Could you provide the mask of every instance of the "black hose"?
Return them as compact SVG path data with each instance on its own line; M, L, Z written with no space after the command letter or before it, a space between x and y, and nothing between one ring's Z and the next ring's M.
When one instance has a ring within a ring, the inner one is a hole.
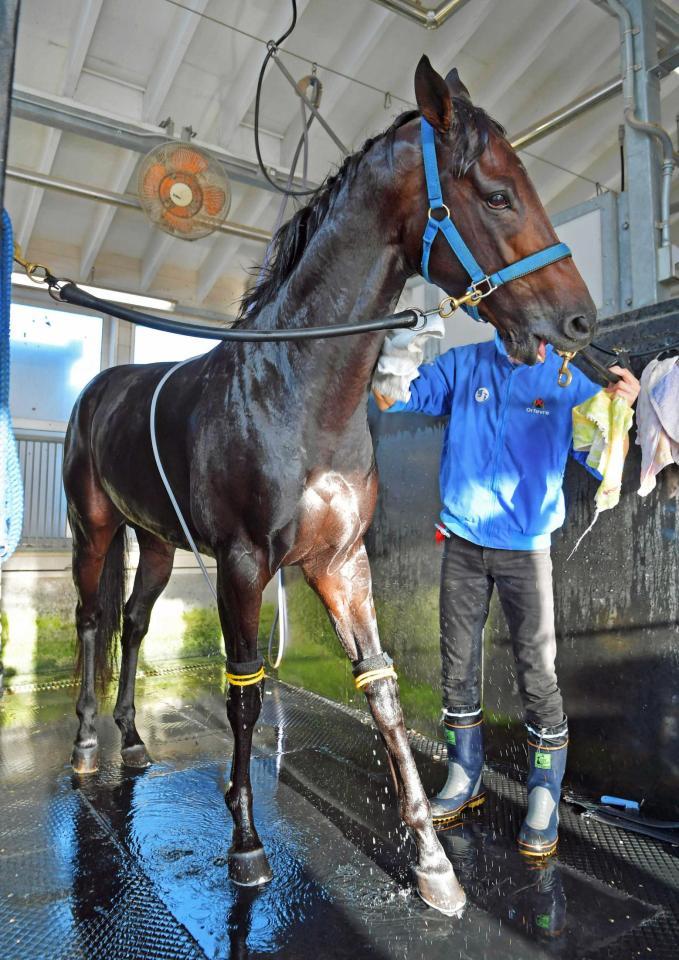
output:
M287 31L277 40L269 43L267 53L261 66L257 82L254 115L254 143L257 160L262 173L267 181L278 191L288 196L294 197L311 196L317 192L317 188L302 190L292 190L282 187L269 175L262 156L259 141L259 120L261 93L265 71L271 57L275 55L279 47L294 30L297 20L297 13L296 0L291 0L293 11L292 22Z
M126 321L160 331L214 340L251 342L323 339L395 329L415 328L422 314L414 310L406 310L375 320L353 324L285 329L279 328L275 329L257 330L241 327L221 329L217 327L197 325L181 321L167 320L100 299L84 291L70 281L58 287L55 297L68 303L113 316Z

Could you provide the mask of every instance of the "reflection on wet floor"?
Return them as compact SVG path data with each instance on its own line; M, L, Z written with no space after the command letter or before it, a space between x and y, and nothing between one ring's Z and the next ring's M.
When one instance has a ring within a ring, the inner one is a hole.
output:
M236 889L227 879L226 858L231 826L223 799L231 742L224 711L221 671L210 672L148 678L139 683L138 724L155 762L148 770L134 773L121 767L109 700L102 705L99 719L101 770L90 778L73 777L67 763L75 727L72 689L8 694L0 704L0 780L3 800L0 827L0 959L5 960L232 958L445 958L449 960L529 960L548 957L588 958L677 957L679 933L668 921L672 897L679 898L679 868L674 849L623 835L603 825L582 825L575 815L565 810L561 858L538 869L515 852L513 837L521 815L522 789L507 773L488 771L489 803L465 823L441 836L470 900L462 920L449 920L426 908L412 891L406 870L413 853L411 841L397 821L381 744L365 718L301 691L271 681L256 736L252 769L256 819L275 876L272 884L255 890ZM417 759L429 790L442 778L441 764L421 753ZM648 864L661 865L654 878Z

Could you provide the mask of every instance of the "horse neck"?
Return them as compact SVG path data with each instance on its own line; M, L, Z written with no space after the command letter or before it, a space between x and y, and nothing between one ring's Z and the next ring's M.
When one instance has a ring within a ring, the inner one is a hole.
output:
M298 328L319 325L352 324L382 316L393 310L409 275L398 241L399 225L390 222L384 211L391 208L388 195L389 184L374 174L376 166L383 171L389 167L378 156L357 171L351 183L344 185L330 213L311 239L298 264L273 303L262 310L251 322L252 327ZM338 420L346 419L367 398L369 382L386 333L378 333L279 344L280 359L303 379L308 393L333 406Z

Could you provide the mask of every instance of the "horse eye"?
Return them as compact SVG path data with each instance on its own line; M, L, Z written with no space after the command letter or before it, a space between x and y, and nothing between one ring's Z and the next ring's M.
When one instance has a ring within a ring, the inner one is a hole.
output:
M497 210L508 208L510 205L507 195L501 192L496 192L487 197L487 202L490 207Z

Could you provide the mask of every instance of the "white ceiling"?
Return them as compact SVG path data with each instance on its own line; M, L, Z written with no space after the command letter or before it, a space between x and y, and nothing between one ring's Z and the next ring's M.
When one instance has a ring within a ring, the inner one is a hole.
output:
M423 51L442 74L456 65L473 98L514 134L592 87L619 74L617 22L588 0L471 0L437 30L429 31L369 0L298 0L299 22L280 57L296 79L310 72L314 62L323 85L321 111L341 139L352 149L389 124L394 116L413 104L413 71ZM289 0L22 0L14 84L153 127L171 115L178 135L184 125L192 125L201 143L220 147L237 156L255 160L252 125L256 77L266 48L216 20L263 39L279 36L290 22ZM18 238L31 259L45 259L56 272L84 281L171 297L183 303L228 314L263 250L262 244L218 233L193 243L171 238L151 226L141 213L7 181L6 200ZM620 97L605 103L521 154L551 214L594 195L597 182L613 190L619 187L618 127L623 109ZM11 122L8 164L120 193L134 192L139 153L15 117ZM265 160L280 169L287 169L301 130L299 101L273 65L264 84L261 120ZM230 220L270 230L281 202L278 194L234 182ZM310 135L310 177L319 183L340 158L337 147L315 122ZM679 76L674 72L662 82L664 124L672 131L679 103Z

